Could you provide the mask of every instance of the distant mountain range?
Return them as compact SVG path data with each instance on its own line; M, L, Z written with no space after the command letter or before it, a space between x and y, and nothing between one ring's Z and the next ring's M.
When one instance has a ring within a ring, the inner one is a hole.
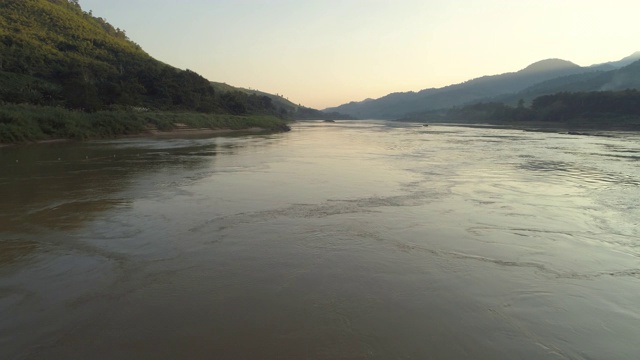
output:
M519 71L497 75L484 76L458 84L412 92L392 93L380 98L347 103L339 106L325 109L325 111L344 113L360 119L396 119L441 109L487 101L515 104L521 99L529 101L536 97L561 92L620 90L631 88L640 88L640 51L620 60L586 67L582 67L568 61L559 59L549 59L536 62Z

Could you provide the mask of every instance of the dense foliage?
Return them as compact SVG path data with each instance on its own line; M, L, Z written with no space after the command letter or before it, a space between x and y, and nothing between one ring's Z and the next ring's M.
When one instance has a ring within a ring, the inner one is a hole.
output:
M565 92L537 97L532 102L531 107L525 107L522 101L515 107L509 106L502 103L482 103L451 109L444 116L437 120L473 123L502 123L525 122L539 122L577 126L585 126L605 128L621 127L635 129L640 129L640 91L633 89L623 91L582 92L572 93Z
M106 138L124 135L137 134L153 129L166 130L171 130L179 123L195 128L228 129L240 130L255 127L276 131L287 131L287 126L280 118L266 115L248 115L243 116L228 114L212 114L191 112L157 111L102 110L92 113L55 107L46 107L24 104L17 105L5 105L0 108L0 143L15 143L63 138L80 140L96 138Z
M278 114L279 112L268 97L234 92L216 93L208 80L193 71L177 69L154 59L146 53L136 44L128 39L124 30L115 28L105 20L83 11L76 0L1 0L0 8L0 100L6 103L27 103L40 105L59 106L91 112L123 106L165 110L185 110L212 113L255 114Z
M256 90L234 87L224 83L212 82L211 84L218 93L227 93L231 92L235 93L239 92L251 97L255 96L264 97L271 99L273 106L278 109L278 115L285 118L295 120L350 120L355 119L354 117L344 114L336 112L328 112L306 107L299 104L295 104L283 96L276 94L276 95L263 92Z
M239 129L254 127L275 130L287 130L284 120L289 114L287 109L277 106L269 95L262 93L239 91L232 87L217 92L209 81L193 71L177 69L152 58L126 36L125 31L114 27L105 20L82 10L77 0L0 0L0 143L10 143L58 138L82 139L108 137L142 132L152 127L168 130L180 123L196 127Z

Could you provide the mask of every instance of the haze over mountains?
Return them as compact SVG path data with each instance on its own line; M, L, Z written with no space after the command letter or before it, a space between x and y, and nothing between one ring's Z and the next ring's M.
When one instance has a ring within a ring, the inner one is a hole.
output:
M527 102L538 96L561 92L622 90L630 88L640 88L640 51L620 60L584 67L579 66L569 61L558 59L548 59L536 62L519 71L497 75L484 76L461 83L438 88L431 88L413 92L392 93L377 99L368 99L325 109L325 111L333 111L343 113L361 119L395 119L409 117L416 114L479 102L494 101L515 104L521 99Z

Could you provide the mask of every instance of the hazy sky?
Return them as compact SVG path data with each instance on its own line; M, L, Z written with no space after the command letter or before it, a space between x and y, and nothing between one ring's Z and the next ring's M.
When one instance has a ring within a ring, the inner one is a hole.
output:
M548 58L562 58L584 66L619 59L640 50L639 0L627 0L351 0L79 0L82 8L126 31L127 35L155 58L179 68L194 70L210 80L284 95L294 102L317 108L339 105L346 102L379 97L391 92L412 91L462 82L478 76L516 71L536 61Z

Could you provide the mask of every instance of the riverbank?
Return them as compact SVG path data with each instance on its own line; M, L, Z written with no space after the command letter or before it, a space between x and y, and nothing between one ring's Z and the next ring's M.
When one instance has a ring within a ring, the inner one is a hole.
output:
M29 105L2 105L0 109L0 146L16 144L35 143L47 141L82 140L112 138L126 136L162 136L188 133L193 134L212 134L236 131L289 131L286 120L268 115L240 115L181 112L115 110L90 113L54 107L45 107Z
M630 123L621 123L611 124L607 126L602 124L586 123L560 123L538 122L520 122L498 123L473 123L451 122L416 122L422 125L432 125L453 126L473 128L513 129L527 131L555 133L565 133L571 135L586 135L601 136L609 132L640 132L640 124Z
M198 128L180 128L164 131L153 129L141 133L117 136L117 138L159 138L163 139L172 138L182 138L206 136L210 136L236 134L236 135L279 132L289 131L287 130L274 131L270 129L265 129L257 127L251 127L253 128L239 129L220 129ZM25 145L50 144L77 141L76 139L71 139L59 138L57 139L51 139L17 143L0 143L0 148L7 147ZM98 140L104 138L96 138L94 139L85 139L88 140Z

